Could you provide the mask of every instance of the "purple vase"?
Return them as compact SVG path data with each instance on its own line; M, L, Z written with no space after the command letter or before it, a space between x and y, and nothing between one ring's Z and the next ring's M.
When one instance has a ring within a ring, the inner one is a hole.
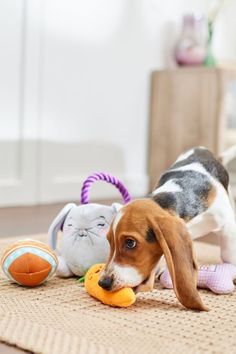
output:
M205 59L207 54L207 23L203 16L185 15L183 18L182 31L181 35L177 43L175 51L175 58L178 65L186 66L203 65Z

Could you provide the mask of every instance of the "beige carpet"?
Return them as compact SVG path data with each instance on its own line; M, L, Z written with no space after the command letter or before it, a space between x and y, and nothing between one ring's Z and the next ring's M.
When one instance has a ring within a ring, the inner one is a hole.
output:
M210 312L199 313L184 309L178 302L172 290L161 289L159 285L153 293L140 294L136 304L126 309L111 308L103 305L88 296L83 287L79 285L76 279L61 280L55 277L46 284L34 289L24 288L6 281L1 272L0 281L0 340L27 350L38 353L59 354L106 354L121 353L125 354L178 353L236 353L236 293L225 296L215 295L207 291L201 291L201 295L206 305L210 308ZM210 262L219 261L219 251L217 247L199 243L196 247L200 261ZM17 239L6 239L0 241L0 251L2 252L7 245ZM45 240L44 236L38 236L37 239Z

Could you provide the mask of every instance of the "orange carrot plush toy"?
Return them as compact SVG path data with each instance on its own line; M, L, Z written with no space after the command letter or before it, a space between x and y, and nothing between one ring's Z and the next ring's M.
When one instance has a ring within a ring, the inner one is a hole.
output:
M87 272L85 276L85 280L84 284L87 291L91 296L99 300L104 304L111 306L118 307L127 307L131 305L136 301L136 297L134 291L130 288L124 288L117 291L111 292L107 291L100 287L98 283L100 275L100 273L103 268L105 264L96 264L90 268Z

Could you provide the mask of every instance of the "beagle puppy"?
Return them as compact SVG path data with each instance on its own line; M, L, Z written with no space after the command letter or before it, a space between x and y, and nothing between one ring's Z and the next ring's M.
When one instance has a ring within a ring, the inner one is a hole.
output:
M229 176L223 164L234 158L236 154L235 146L222 155L220 162L210 151L203 147L196 147L181 155L171 167L161 175L156 188L149 197L133 201L121 208L111 224L107 237L110 244L110 253L109 258L100 277L99 284L104 289L113 291L125 287L131 287L138 291L147 291L153 288L158 263L163 254L170 273L177 298L187 308L201 310L207 310L200 297L197 290L197 276L198 268L193 249L192 240L202 236L210 232L214 232L220 236L221 257L223 261L236 265L236 225L233 205L229 189Z

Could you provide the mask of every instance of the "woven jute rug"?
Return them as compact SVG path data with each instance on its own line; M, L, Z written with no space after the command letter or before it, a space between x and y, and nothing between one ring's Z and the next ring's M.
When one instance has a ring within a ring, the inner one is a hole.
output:
M210 308L209 312L196 312L184 309L177 300L172 290L162 289L157 283L156 288L152 293L139 294L137 302L132 306L126 309L111 308L101 304L89 296L76 278L62 279L55 277L45 284L39 287L31 289L22 287L11 283L1 273L0 282L0 340L10 344L36 353L61 354L119 354L186 353L236 353L236 293L229 295L216 295L205 290L200 291L205 304ZM219 250L217 246L212 246L201 243L196 243L196 250L200 263L213 263L219 261ZM0 240L0 251L2 252L7 245L17 239L8 239ZM45 241L45 236L38 236L33 238Z

